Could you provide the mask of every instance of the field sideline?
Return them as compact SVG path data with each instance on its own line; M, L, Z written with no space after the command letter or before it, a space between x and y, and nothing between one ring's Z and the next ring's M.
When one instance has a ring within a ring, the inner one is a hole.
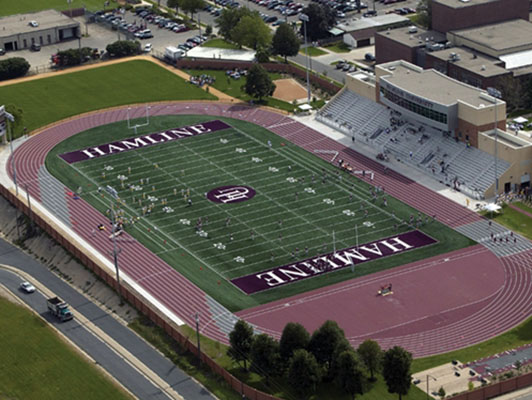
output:
M238 310L351 278L470 245L469 240L448 228L424 216L421 230L441 242L435 245L358 266L356 272L339 271L247 297L230 283L229 279L256 272L319 254L355 245L358 232L358 243L362 244L413 229L400 223L418 212L386 195L388 205L384 207L382 195L373 203L369 185L344 173L337 175L339 170L295 146L286 144L277 136L258 126L240 121L224 119L234 128L209 134L74 164L69 168L57 155L69 151L134 136L124 122L93 129L77 135L57 145L47 157L47 168L75 192L81 185L83 197L105 214L110 207L110 196L102 198L95 187L110 185L116 188L126 203L124 210L127 218L142 218L125 229L155 253L231 310ZM250 201L236 204L217 204L205 199L205 193L214 188L229 184L246 184L260 193ZM211 116L152 117L150 126L138 131L139 135L214 119ZM206 239L195 234L194 226L200 217L209 221L201 228L209 234ZM154 211L148 218L142 215L148 196L153 196ZM190 188L193 206L189 207L180 193ZM143 188L137 192L126 189L130 183ZM119 174L127 178L122 189ZM163 205L169 207L171 212L162 212ZM328 179L323 184L323 170ZM272 144L272 151L267 146L268 139Z

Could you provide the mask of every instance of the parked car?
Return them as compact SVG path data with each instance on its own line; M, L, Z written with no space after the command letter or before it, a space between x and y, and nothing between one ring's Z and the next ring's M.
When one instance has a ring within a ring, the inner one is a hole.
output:
M375 10L370 10L368 11L364 13L363 12L363 17L370 17L375 16L377 15L377 11Z
M41 45L37 43L33 43L30 48L31 51L35 51L36 52L41 50Z
M0 49L0 55L5 55L6 53L5 49L1 48Z
M25 292L29 294L35 292L36 288L30 283L26 281L20 284L20 289Z
M38 27L39 25L37 21L33 20L29 22L28 25L32 27Z
M366 53L364 57L366 61L372 62L375 61L375 56L371 53Z
M150 43L146 43L148 44L145 44L143 51L147 53L151 52L152 48L152 44Z

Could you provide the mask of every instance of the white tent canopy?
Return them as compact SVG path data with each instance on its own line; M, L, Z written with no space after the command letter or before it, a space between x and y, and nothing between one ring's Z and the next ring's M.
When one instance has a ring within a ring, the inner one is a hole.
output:
M498 212L502 207L494 203L489 203L484 206L484 210L486 210L492 212Z
M515 118L514 117L513 122L520 124L523 124L528 122L528 119L525 118L520 116L520 117Z

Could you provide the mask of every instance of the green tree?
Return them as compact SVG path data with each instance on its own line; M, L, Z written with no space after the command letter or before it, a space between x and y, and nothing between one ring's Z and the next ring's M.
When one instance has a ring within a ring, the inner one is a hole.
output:
M291 358L295 350L300 349L306 349L308 345L310 340L310 336L308 332L301 324L291 322L286 324L283 330L280 340L280 354L283 360L287 361Z
M442 399L445 398L446 394L446 392L442 385L438 390L438 394Z
M205 3L204 0L180 0L180 5L182 10L186 13L190 13L192 20L194 14L199 10L203 9L205 7Z
M285 64L287 61L287 56L295 56L298 54L300 46L300 42L297 36L291 26L286 23L280 24L275 33L272 40L272 47L273 53L283 56L285 59Z
M11 79L23 76L26 74L30 67L28 61L23 58L19 57L14 57L4 60L0 61L0 81L3 80Z
M210 24L206 26L205 32L207 36L211 36L213 31L213 29L212 24L211 26Z
M336 380L338 385L343 391L354 399L357 394L363 394L364 390L365 378L361 363L357 354L352 349L341 353L338 358L338 370L336 376Z
M230 347L227 352L230 357L237 362L244 361L244 369L247 369L247 360L249 357L253 340L253 328L243 320L238 320L233 329L229 334Z
M344 332L335 321L328 320L312 334L309 344L308 349L315 357L317 362L326 370L328 377L333 369L333 360L339 346L342 346L342 349L346 349L350 346L345 338Z
M224 8L219 17L215 21L218 28L218 32L223 38L227 40L231 40L231 34L232 30L238 23L242 17L247 15L251 15L252 13L250 9L246 7L239 8Z
M259 47L266 48L270 46L272 36L270 30L259 15L255 14L243 16L234 27L231 32L231 40L241 46L246 46L255 50Z
M418 23L424 27L428 29L432 29L432 0L420 0L418 4L416 9L418 17Z
M304 398L308 396L316 390L316 385L321 381L321 370L314 356L305 350L299 349L294 352L293 358L291 358L288 370L288 379L295 392Z
M274 91L276 86L272 81L266 70L259 64L255 64L249 71L246 82L244 86L244 91L249 95L260 100L265 97L272 95Z
M386 351L383 358L383 376L388 388L388 393L395 393L399 395L399 400L401 400L403 395L408 393L411 383L410 367L412 360L412 354L398 346L394 346L394 347Z
M265 376L268 383L270 376L279 375L280 367L279 343L267 334L261 334L254 337L250 353L251 365L251 369L263 376Z
M255 57L258 63L266 63L270 61L269 59L270 55L269 51L266 49L262 47L259 47L256 52Z
M383 355L382 350L377 342L370 339L368 339L359 345L357 351L362 361L366 367L370 374L370 380L373 381L375 380L374 374L380 369Z
M117 41L106 46L106 51L113 57L123 57L138 54L140 53L140 42L136 41L129 41L126 40L122 41Z
M301 12L309 17L309 22L306 23L307 37L312 41L314 41L329 35L328 31L333 27L336 22L336 13L329 6L313 3L312 3ZM302 23L300 29L300 34L304 36L304 23Z
M9 113L13 115L14 119L14 122L10 122L11 132L12 137L15 138L20 137L24 132L25 121L24 120L24 113L23 109L17 106L12 104L5 105L5 110Z
M179 9L181 0L167 0L167 5L169 8L173 8L176 10L176 14L178 14Z

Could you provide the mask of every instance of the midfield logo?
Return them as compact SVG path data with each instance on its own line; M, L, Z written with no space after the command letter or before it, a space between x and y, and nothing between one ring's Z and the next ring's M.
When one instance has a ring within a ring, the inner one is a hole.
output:
M229 128L231 127L220 119L199 124L172 129L165 131L127 139L71 152L59 155L63 160L70 164L100 157L124 152L184 138L208 133Z
M333 271L356 265L373 260L397 254L436 243L436 240L416 230L376 241L345 249L296 262L258 273L232 279L231 282L247 294L251 294L302 280Z
M250 199L254 197L256 193L254 189L248 186L223 186L212 190L207 193L207 198L212 201L218 203L225 203L223 204L242 202Z

